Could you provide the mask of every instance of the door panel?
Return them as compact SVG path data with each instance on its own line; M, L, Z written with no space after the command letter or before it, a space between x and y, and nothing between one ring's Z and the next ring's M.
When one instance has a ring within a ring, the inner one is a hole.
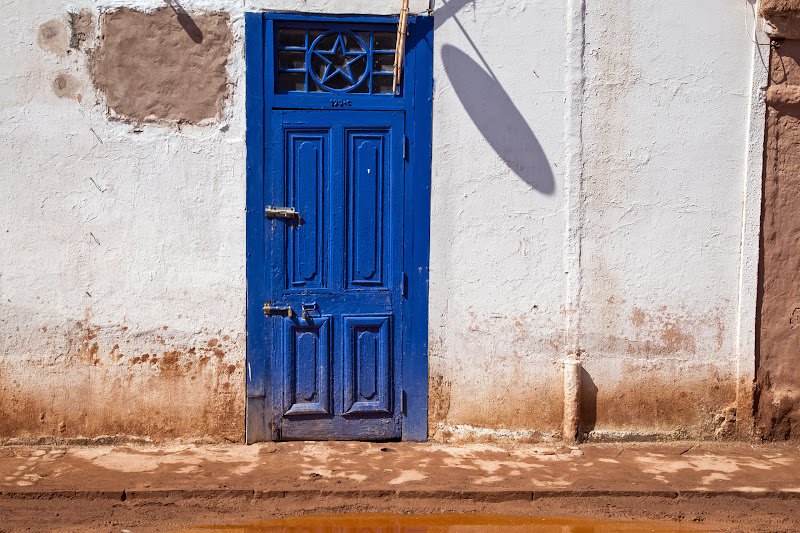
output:
M326 183L325 174L325 156L330 146L330 131L301 130L297 131L288 130L285 134L287 151L291 154L287 159L287 195L290 205L295 206L302 215L300 227L288 232L289 283L287 288L300 288L325 287L324 273L326 246L324 245L326 200L324 193Z
M332 381L330 327L330 317L320 317L312 321L284 321L284 344L285 368L283 389L285 398L284 405L289 408L283 415L297 415L308 414L329 415L332 411L330 385Z
M344 373L343 377L344 391L344 414L367 413L390 414L391 400L391 353L390 330L391 316L378 316L376 317L344 317L345 344L344 349Z
M267 219L266 230L272 305L285 311L267 318L269 327L282 329L282 342L273 342L273 426L281 439L387 439L401 436L402 329L393 325L402 323L403 199L405 190L403 165L404 113L400 111L282 111L273 112L271 165L264 196L275 206L296 208L299 217Z
M383 216L386 198L383 190L386 144L389 131L357 131L347 130L346 149L349 157L347 181L348 229L348 285L380 287L384 285L383 275L384 237L385 230Z

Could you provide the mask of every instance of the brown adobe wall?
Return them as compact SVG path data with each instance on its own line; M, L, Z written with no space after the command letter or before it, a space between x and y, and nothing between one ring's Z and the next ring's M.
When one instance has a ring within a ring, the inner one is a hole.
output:
M770 439L800 439L800 215L800 96L800 40L786 40L778 47L772 47L770 65L770 80L767 95L767 111L760 271L758 364L756 406L756 432L760 437ZM800 1L779 3L800 5Z
M800 39L800 0L761 0L759 7L760 14L765 18L769 25L769 33L774 37L794 39Z
M105 95L107 107L118 117L136 122L163 122L196 123L206 119L219 119L229 94L226 66L230 55L233 37L229 26L229 14L221 12L186 12L165 7L149 13L123 8L103 14L101 18L102 37L100 47L91 57L90 68L95 86Z
M759 5L761 14L766 18L769 18L775 16L783 16L796 15L800 14L800 0L761 0Z

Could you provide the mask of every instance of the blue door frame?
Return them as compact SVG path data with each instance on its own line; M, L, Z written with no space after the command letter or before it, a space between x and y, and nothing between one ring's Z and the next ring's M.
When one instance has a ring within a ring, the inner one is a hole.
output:
M410 17L404 72L400 96L347 93L343 96L328 92L295 94L276 90L276 56L273 32L276 25L329 24L377 25L396 24L396 18L367 16L332 16L272 13L247 13L245 19L247 154L247 379L246 438L248 443L282 438L278 427L280 391L275 391L276 383L272 359L276 354L278 328L271 326L272 317L266 317L263 308L272 293L267 268L270 258L267 230L269 221L264 212L270 173L274 171L274 117L283 117L279 110L331 110L345 105L361 111L396 111L395 116L402 116L407 145L403 162L405 181L402 247L402 268L406 279L402 307L402 354L396 354L395 359L400 362L400 435L403 440L422 441L427 439L428 364L427 356L428 302L428 266L429 262L432 90L432 53L433 17ZM372 327L369 319L361 319L366 328ZM312 434L310 438L327 438L323 435ZM346 434L329 437L346 438Z

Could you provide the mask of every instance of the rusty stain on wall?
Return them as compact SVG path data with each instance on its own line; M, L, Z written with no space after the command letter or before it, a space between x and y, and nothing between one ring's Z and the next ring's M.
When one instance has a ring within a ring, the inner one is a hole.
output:
M622 338L610 335L605 341L618 348L623 347L626 354L633 356L693 354L703 350L721 350L724 344L724 335L726 328L723 320L724 312L719 308L698 316L679 310L669 310L664 307L655 311L650 311L634 306L630 314L630 322L633 327L634 335ZM704 332L706 339L699 340L696 334L699 330Z
M131 332L126 325L100 326L93 322L90 309L83 319L61 327L51 327L41 333L47 338L48 354L40 358L35 357L22 368L10 361L0 361L0 437L28 440L51 436L62 438L92 438L104 435L142 436L155 440L170 438L200 439L209 442L242 442L244 435L244 377L243 338L230 337L213 349L206 346L207 341L198 341L186 346L164 330ZM219 333L204 332L205 338Z
M732 376L717 373L714 364L686 364L674 361L653 362L631 359L622 362L618 380L614 384L598 385L596 404L596 421L593 430L670 433L680 429L685 437L713 438L718 428L717 415L735 401L735 381Z
M715 374L714 364L697 365L668 362L654 366L638 360L627 360L622 365L616 382L606 375L595 384L591 377L583 376L581 430L589 440L610 438L635 440L652 438L709 439L727 439L733 436L736 422L735 395L735 379L729 375ZM522 391L517 397L512 390L507 391L504 398L494 398L481 408L468 403L469 399L455 390L451 391L451 415L429 420L429 435L436 441L454 443L473 440L499 442L508 432L522 432L528 436L508 436L513 440L539 440L546 435L558 435L552 430L558 424L563 406L563 392L555 381L543 383ZM508 424L510 418L520 423ZM432 405L432 417L437 414Z
M724 307L714 308L699 313L690 309L661 307L653 309L627 305L625 300L607 296L603 307L595 312L605 317L609 328L605 333L583 334L582 420L584 432L675 435L679 437L728 438L736 413L729 410L736 397L735 363L727 366L709 360L713 354L723 354L726 328ZM449 338L450 348L464 354L453 368L442 367L443 337L434 330L429 331L429 358L432 370L429 391L429 433L448 442L448 428L464 426L494 430L529 430L547 433L560 426L563 407L562 358L564 339L561 330L542 335L534 329L534 318L521 314L493 314L467 310L461 336Z
M448 413L450 409L450 390L451 384L440 375L434 375L429 378L429 399L428 397L429 413L428 419L429 425L429 435L433 434L437 423L442 422L446 422Z
M53 92L60 98L72 98L77 97L80 87L80 82L73 76L67 73L61 73L53 80Z
M716 358L725 358L725 306L700 312L685 308L626 306L624 300L610 296L596 312L604 317L608 329L606 334L584 334L582 341L584 370L587 374L582 381L582 407L592 406L582 414L582 422L590 422L584 430L606 432L630 432L670 434L678 432L685 437L714 438L729 437L730 425L736 421L727 411L736 398L735 364L721 365ZM725 430L719 430L724 421Z
M431 380L429 384L429 428L431 435L440 424L464 425L488 429L548 431L560 424L563 400L557 367L551 360L561 345L561 330L541 336L534 330L535 318L525 313L487 313L471 308L465 311L466 317L460 335L450 335L447 341L434 330L429 331L429 355ZM451 364L445 356L445 349L462 354Z
M44 23L39 27L37 40L41 49L60 56L66 56L72 53L73 49L80 49L87 40L91 38L94 32L93 10L86 8L77 13L68 13L66 18L69 28L63 22L56 19L50 20ZM52 81L52 91L60 98L78 98L79 104L83 96L79 94L82 84L74 75L68 72L61 72ZM72 67L70 60L66 68Z
M171 8L161 8L149 13L122 8L101 15L101 41L97 50L91 55L89 66L95 85L105 96L107 106L114 117L138 123L155 122L197 123L207 119L220 119L224 105L229 95L227 65L231 51L232 39L228 14L221 12L197 12L183 15L184 19Z
M771 55L766 132L759 294L759 335L757 349L756 427L761 438L775 439L800 438L800 330L796 328L797 310L800 306L800 286L797 282L797 274L800 270L800 218L796 215L800 210L800 100L792 96L800 93L800 41L786 41L778 48L773 47Z
M41 49L49 52L60 55L66 54L70 41L66 27L61 21L53 19L46 22L39 27L37 42Z

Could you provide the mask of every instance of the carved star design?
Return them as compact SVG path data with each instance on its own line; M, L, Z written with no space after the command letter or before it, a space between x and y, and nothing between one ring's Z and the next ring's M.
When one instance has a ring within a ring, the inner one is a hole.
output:
M345 44L343 35L339 34L331 50L327 51L315 51L312 53L326 63L321 82L324 83L339 73L353 85L357 81L354 77L350 65L361 58L366 56L366 51L347 51Z

